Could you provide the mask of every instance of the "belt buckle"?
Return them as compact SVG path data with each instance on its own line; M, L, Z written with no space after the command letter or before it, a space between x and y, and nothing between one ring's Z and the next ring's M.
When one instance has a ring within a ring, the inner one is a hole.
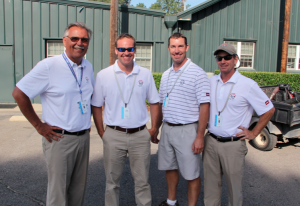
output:
M62 135L64 135L65 130L62 130Z

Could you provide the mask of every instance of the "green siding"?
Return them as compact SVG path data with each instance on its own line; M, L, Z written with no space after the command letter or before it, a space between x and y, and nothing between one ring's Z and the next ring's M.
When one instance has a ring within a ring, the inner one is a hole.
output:
M23 70L24 66L23 55L24 50L23 49L23 5L22 0L15 0L14 3L14 22L15 40L14 45L15 69L15 79L17 83L24 75L24 71Z
M0 31L5 31L5 22L4 18L5 20L4 4L4 0L0 0ZM0 32L0 44L5 44L5 34L4 32Z
M291 8L290 25L290 29L289 42L293 43L300 44L300 18L299 20L300 16L299 12L300 10L300 1L298 0L292 0Z

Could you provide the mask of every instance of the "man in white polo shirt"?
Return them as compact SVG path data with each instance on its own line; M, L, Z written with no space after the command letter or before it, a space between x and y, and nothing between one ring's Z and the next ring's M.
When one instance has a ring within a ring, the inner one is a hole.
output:
M209 81L205 72L198 66L185 56L189 46L187 43L187 39L182 33L174 33L169 38L168 43L168 47L173 63L172 67L163 73L159 91L161 105L162 103L163 124L159 146L158 155L158 170L166 170L166 178L168 186L168 198L160 204L160 206L179 205L176 199L176 195L179 178L178 168L181 174L188 182L188 206L195 206L197 202L201 187L200 172L200 154L203 150L204 144L204 133L207 125L209 113L210 91Z
M242 75L234 68L239 59L233 46L223 42L214 53L220 71L219 75L215 76L210 79L211 89L211 97L210 116L208 130L209 131L205 137L205 145L203 155L204 183L204 202L206 206L210 206L221 205L222 181L223 173L227 184L229 197L228 198L228 205L235 206L241 206L243 201L242 192L242 181L245 161L245 157L247 150L245 139L253 140L265 126L272 116L274 112L274 108L272 103L267 96L259 87L256 82ZM259 121L252 131L247 130L253 113L253 109L261 116Z
M45 205L50 206L66 205L73 206L79 206L83 205L87 176L89 156L89 129L91 126L91 115L90 100L93 92L94 80L94 75L92 66L88 61L83 58L87 51L92 32L84 23L77 22L68 25L64 32L63 43L66 50L63 54L42 60L23 78L18 82L13 92L13 96L24 115L43 137L43 150L47 166L48 178L47 200ZM36 97L40 94L43 111L42 117L44 124L39 118L33 109L30 100Z
M135 38L129 34L125 33L118 36L115 45L115 52L118 58L114 64L107 68L102 70L97 74L92 101L92 109L95 122L98 132L103 141L104 159L104 163L106 179L105 206L119 206L119 194L120 180L127 155L129 156L130 166L135 185L135 190L136 204L139 206L151 206L151 190L148 182L150 159L150 138L153 143L158 143L155 134L158 129L158 114L159 108L158 106L159 98L151 71L138 65L133 61L136 50ZM149 119L146 104L146 99L150 104L150 108L152 128L147 130L146 124ZM103 116L106 127L104 131L102 116L102 107L103 109Z

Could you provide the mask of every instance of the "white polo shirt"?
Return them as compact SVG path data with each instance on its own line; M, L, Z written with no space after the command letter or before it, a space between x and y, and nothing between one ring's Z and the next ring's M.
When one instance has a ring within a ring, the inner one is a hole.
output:
M188 58L188 60L181 68L176 71L173 68L173 66L163 73L162 77L159 91L160 99L160 103L163 103L166 95L171 89L178 76L181 72L187 65L190 62L189 66L186 68L177 81L173 89L169 95L169 99L167 107L162 107L163 116L163 120L175 124L186 124L198 121L199 117L199 104L204 103L210 102L210 87L209 80L204 70L197 65L192 62ZM168 78L169 78L168 88L167 86Z
M119 67L116 60L115 64L98 72L91 104L94 106L99 107L104 106L103 116L105 125L118 126L124 128L135 128L144 125L149 121L149 117L146 105L146 98L150 104L159 103L159 98L158 94L151 71L138 65L134 61L134 67L132 72L127 75ZM121 109L125 106L122 100L121 96L115 77L114 73L115 71L125 101L127 103L131 92L133 84L135 84L130 101L127 106L129 109L129 119L122 119L121 113Z
M94 80L94 75L92 65L86 59L82 59L82 64L78 66L69 59L68 59L74 70L79 81L81 77L81 66L83 69L83 74L81 90L82 90L82 98L87 101L88 106L87 113L83 114L80 111L78 103L81 99L78 85L72 73L62 55L47 58L37 63L37 65L15 85L31 99L35 98L38 95L40 95L43 109L42 117L43 121L52 126L58 126L67 131L74 132L90 128L91 124L91 115L90 100L93 92Z
M209 132L219 136L226 137L234 136L241 131L238 127L241 126L248 128L252 115L254 109L258 115L261 115L272 109L273 105L269 98L267 96L261 89L255 81L242 75L236 70L232 77L228 81L224 83L221 79L220 74L210 78L211 90L210 118L208 128ZM215 126L216 114L223 109L232 85L234 86L231 92L226 106L221 114L222 118L222 123L220 127ZM217 111L216 104L216 100L217 102L218 109ZM217 94L216 88L218 82ZM217 99L215 99L216 95L217 95Z

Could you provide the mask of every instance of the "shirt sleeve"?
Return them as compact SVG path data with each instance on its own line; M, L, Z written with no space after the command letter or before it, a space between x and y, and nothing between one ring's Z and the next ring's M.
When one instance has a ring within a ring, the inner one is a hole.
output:
M19 81L16 85L19 89L27 95L30 99L34 99L37 96L46 91L49 86L49 69L47 63L44 61L40 61L34 68Z
M97 74L96 81L94 84L94 88L91 104L94 106L99 107L103 106L105 100L104 95L104 90L102 86L101 73L101 71Z
M156 86L154 80L152 73L149 70L148 77L149 85L147 93L147 97L146 97L149 103L151 104L158 103L159 101L159 97Z
M203 71L201 71L201 72L197 77L195 84L196 88L196 93L197 99L199 106L202 103L209 103L210 101L210 83L208 78L205 72Z
M247 96L247 100L259 116L267 112L274 107L271 101L268 97L261 89L255 81L249 90L249 92Z

